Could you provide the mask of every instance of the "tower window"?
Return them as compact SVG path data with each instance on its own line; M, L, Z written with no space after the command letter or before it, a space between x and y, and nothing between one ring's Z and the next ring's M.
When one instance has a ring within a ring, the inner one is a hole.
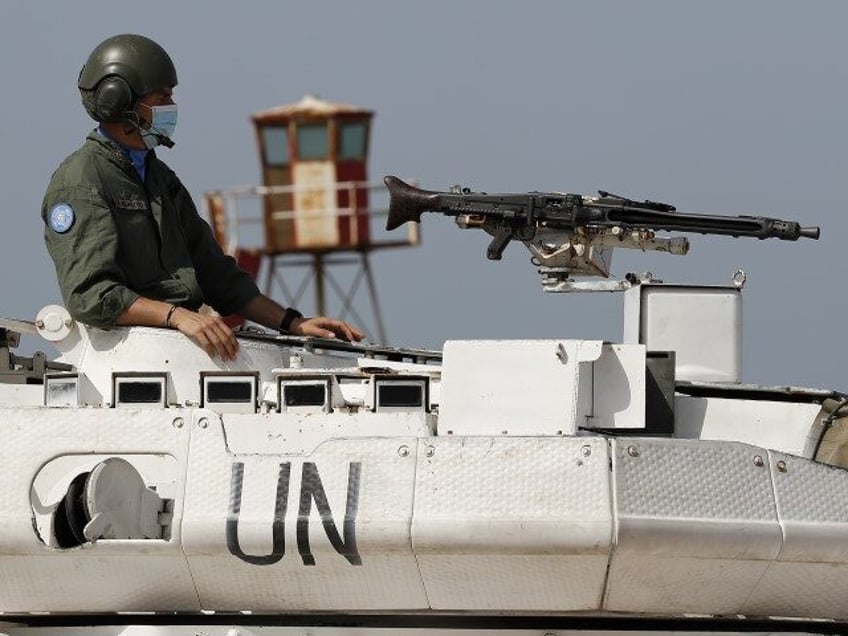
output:
M265 163L271 167L282 167L289 164L288 135L287 128L280 126L267 126L262 129L263 144L265 155Z
M301 124L297 126L297 145L298 159L303 160L324 160L328 158L329 154L329 148L328 127L326 123L320 124Z
M364 160L366 148L367 128L365 122L357 122L353 123L344 123L340 125L339 138L339 159L348 160Z

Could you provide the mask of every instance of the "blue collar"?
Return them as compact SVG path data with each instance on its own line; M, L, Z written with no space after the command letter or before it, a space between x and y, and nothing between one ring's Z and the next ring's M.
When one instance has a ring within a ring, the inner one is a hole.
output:
M105 138L111 140L120 148L131 163L136 171L142 183L145 181L146 171L146 158L149 152L149 149L137 149L127 148L109 136L107 132L102 127L98 126L96 132Z

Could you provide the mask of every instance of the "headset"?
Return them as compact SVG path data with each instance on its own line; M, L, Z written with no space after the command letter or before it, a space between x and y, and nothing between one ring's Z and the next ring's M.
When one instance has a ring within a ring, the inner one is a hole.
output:
M132 111L135 100L135 96L127 81L118 75L109 75L100 80L93 90L84 92L84 105L90 114L98 121L108 123L116 123L124 120L127 113Z

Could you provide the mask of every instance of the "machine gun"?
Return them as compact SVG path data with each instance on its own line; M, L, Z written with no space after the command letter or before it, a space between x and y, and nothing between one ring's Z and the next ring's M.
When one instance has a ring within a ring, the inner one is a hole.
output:
M726 235L734 237L775 238L794 241L800 238L819 239L819 227L803 227L797 222L758 216L733 216L678 213L673 205L648 200L636 201L603 191L597 197L566 193L534 192L523 194L486 194L455 187L449 193L418 189L391 175L384 178L391 197L386 229L392 230L409 221L419 222L423 212L436 212L455 217L461 228L482 228L494 237L487 250L489 260L499 260L510 240L520 240L526 244L544 277L543 285L547 291L598 290L611 291L622 286L597 285L580 287L569 280L572 274L608 278L612 249L618 247L683 254L688 253L689 243L685 237L656 237L657 231Z

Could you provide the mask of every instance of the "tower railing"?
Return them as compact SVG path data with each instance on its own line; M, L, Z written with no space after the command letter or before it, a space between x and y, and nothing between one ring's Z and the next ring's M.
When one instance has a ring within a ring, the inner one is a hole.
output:
M244 228L262 226L269 221L293 220L299 218L348 218L356 216L365 216L369 219L370 237L380 237L384 231L378 223L388 215L388 191L382 182L349 181L317 185L297 185L275 186L247 185L206 191L204 195L206 213L216 238L224 251L234 256L239 250L257 250L267 255L286 252L370 251L374 249L415 246L420 244L420 232L418 224L408 223L406 239L392 238L378 238L358 247L341 245L324 247L296 246L286 250L269 249L270 241L263 235L261 245L249 239L245 241L242 237ZM267 206L259 205L273 195L297 194L317 191L331 193L347 192L348 205L331 209L312 208L307 211L276 209L266 212ZM356 192L368 191L370 201L373 195L386 201L385 206L369 206L368 210L356 206ZM256 210L248 209L251 202L255 204Z
M258 279L264 261L265 265L264 293L272 298L275 286L281 291L285 305L298 307L311 283L314 290L315 314L327 315L326 291L332 291L342 306L336 315L343 319L349 317L371 335L386 343L387 339L369 259L370 252L382 249L417 246L420 242L420 232L418 223L408 223L406 236L400 238L385 231L385 219L388 214L388 192L383 182L347 181L321 184L275 186L247 185L207 191L204 195L204 207L216 239L224 251L234 257L241 267ZM282 249L268 229L281 221L326 221L331 218L337 220L350 219L348 243L298 244L294 241ZM310 204L309 209L277 209L272 203L283 195L288 202L311 191L316 193L315 201L333 201L337 206L331 209ZM367 321L354 304L356 293L364 281L367 287L373 321ZM356 266L356 271L346 288L332 270L351 265ZM306 269L306 274L297 285L279 271L283 269ZM367 237L358 236L358 220L367 218ZM368 207L356 204L363 192L367 194ZM339 200L346 201L347 205L338 205ZM373 205L374 200L384 205Z

